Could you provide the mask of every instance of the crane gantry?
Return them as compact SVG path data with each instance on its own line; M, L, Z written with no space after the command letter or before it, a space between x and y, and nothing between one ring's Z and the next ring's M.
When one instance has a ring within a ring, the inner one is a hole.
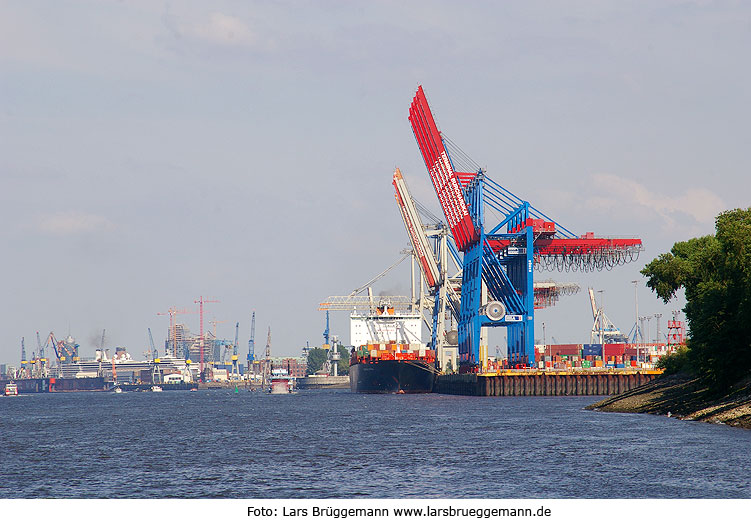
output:
M641 239L596 238L592 232L577 236L490 178L457 148L454 160L447 149L449 142L438 129L421 85L417 90L409 110L409 119L416 140L457 248L463 253L461 296L458 329L459 361L460 371L476 371L479 363L484 363L486 350L481 348L481 331L483 327L506 326L508 333L508 358L511 365L530 366L534 364L534 319L535 297L533 275L535 269L551 271L581 270L588 271L608 269L635 260L642 249ZM500 222L486 225L485 207L504 216Z

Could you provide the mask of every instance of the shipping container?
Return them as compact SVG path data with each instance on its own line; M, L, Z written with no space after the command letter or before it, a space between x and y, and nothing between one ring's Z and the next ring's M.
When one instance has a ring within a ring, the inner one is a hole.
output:
M612 356L620 356L622 357L625 353L626 348L626 344L603 344L603 354L605 357Z

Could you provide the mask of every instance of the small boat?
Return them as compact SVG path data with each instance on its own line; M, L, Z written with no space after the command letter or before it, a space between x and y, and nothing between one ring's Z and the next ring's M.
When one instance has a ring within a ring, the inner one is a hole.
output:
M288 371L285 369L274 369L270 378L269 394L287 394L295 392L295 378L289 375Z
M163 391L162 387L157 385L153 385L151 388L151 391L154 392L161 392Z
M6 396L18 396L18 389L17 384L16 384L12 381L7 384L6 383L4 394Z
M120 386L116 386L113 390L114 393L123 393L123 390Z

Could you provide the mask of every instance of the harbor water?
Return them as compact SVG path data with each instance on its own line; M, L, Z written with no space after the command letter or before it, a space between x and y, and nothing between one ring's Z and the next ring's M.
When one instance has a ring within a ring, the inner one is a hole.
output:
M0 432L2 436L0 498L429 498L751 498L751 431L718 425L681 421L662 416L589 412L583 408L601 397L469 397L445 395L364 395L342 390L314 390L275 396L246 391L201 391L196 392L90 393L32 394L0 399Z

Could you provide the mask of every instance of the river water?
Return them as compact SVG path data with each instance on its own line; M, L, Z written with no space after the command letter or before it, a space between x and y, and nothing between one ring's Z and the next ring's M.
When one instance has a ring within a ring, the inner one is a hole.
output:
M1 467L0 498L76 497L85 498L533 498L751 498L751 431L649 415L598 413L582 409L600 397L512 397L482 398L439 395L363 395L341 390L310 390L291 395L267 395L255 392L218 391L143 393L58 393L0 397Z

